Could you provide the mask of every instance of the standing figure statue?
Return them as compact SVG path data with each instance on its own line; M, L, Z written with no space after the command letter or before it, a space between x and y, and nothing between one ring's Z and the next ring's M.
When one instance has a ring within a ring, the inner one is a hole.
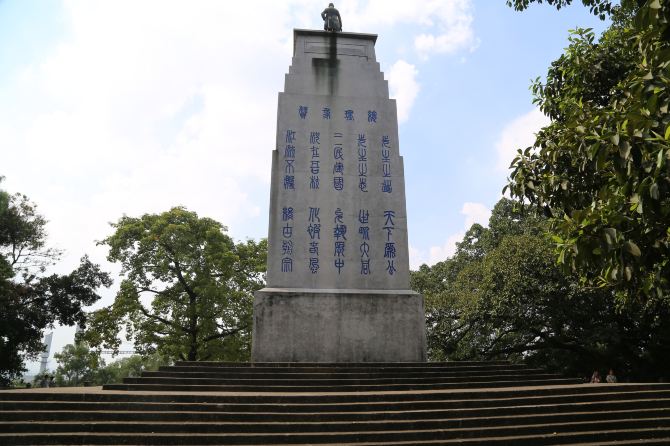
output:
M329 5L321 14L321 16L324 21L324 30L328 31L337 32L342 31L342 22L339 11L335 8L333 3L329 3Z

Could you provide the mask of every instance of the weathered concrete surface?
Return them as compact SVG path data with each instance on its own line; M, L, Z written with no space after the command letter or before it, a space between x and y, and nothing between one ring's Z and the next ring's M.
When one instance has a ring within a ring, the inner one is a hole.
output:
M409 261L403 160L400 155L395 101L389 98L388 85L375 58L376 35L297 30L294 34L294 57L285 81L285 91L279 94L276 147L273 151L269 224L267 288L256 293L252 357L253 361L349 361L425 361L425 346L423 298L409 289Z
M276 287L388 289L403 290L409 289L409 262L404 188L403 161L399 155L395 104L388 100L357 98L327 97L281 93L279 99L278 141L285 141L287 132L295 132L295 158L289 159L285 156L287 143L281 143L281 149L272 153L272 184L269 231L268 286ZM310 110L321 110L326 102L332 110L351 110L366 116L365 123L347 122L339 114L324 122L320 117L295 121L300 104ZM379 122L372 124L367 122L368 108L375 109ZM361 151L367 161L361 163L358 152L359 138L367 146ZM382 161L382 139L387 142L388 161ZM310 145L311 133L318 133L320 144ZM292 189L284 188L286 177L292 178ZM319 188L312 188L311 177L317 177ZM342 255L337 254L336 242L342 242ZM311 147L318 148L318 157L312 157ZM334 158L335 149L342 149L341 157ZM335 232L337 227L346 230L340 237ZM365 242L368 254L364 256L361 248ZM361 192L361 178L368 186ZM341 190L335 189L334 183L340 180ZM391 188L389 192L382 191L385 183ZM290 268L286 268L285 259L290 259ZM319 234L310 233L317 225ZM368 270L364 270L363 260L367 261ZM364 178L358 174L362 171L367 172ZM334 263L341 260L341 269ZM285 248L290 243L290 254Z
M262 357L264 361L327 362L388 362L390 357L396 361L426 361L423 299L419 294L410 292L367 293L357 290L308 291L304 290L266 289L256 294L254 306L254 318L253 351L255 357Z

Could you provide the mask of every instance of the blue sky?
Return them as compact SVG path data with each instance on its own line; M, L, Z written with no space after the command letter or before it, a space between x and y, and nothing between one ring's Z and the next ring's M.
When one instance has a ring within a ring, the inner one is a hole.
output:
M328 3L307 0L235 2L0 0L0 175L5 175L4 189L29 195L49 221L50 244L67 251L57 270L68 272L86 252L115 274L119 267L105 263L105 250L94 243L110 233L108 223L122 216L164 211L178 204L225 223L237 240L266 237L271 151L274 145L277 96L290 63L293 28L321 28L320 12ZM541 4L520 13L507 7L504 0L348 1L336 2L346 31L378 34L377 55L399 108L400 152L404 155L411 266L444 260L472 222L486 223L490 209L500 197L508 164L517 148L531 143L533 133L547 121L531 104L530 80L542 74L567 44L568 30L580 26L602 30L605 25L579 4L558 11ZM58 328L53 346L56 351L72 340L74 328ZM105 291L101 306L112 302L114 289Z

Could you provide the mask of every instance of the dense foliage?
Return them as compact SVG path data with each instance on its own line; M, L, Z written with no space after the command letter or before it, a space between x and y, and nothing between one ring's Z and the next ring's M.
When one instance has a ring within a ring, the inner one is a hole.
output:
M670 115L668 111L670 104L670 2L658 0L636 1L622 0L621 7L610 8L607 2L582 0L584 4L606 6L605 13L611 11L612 24L597 41L592 30L576 29L564 54L550 66L545 82L537 80L533 86L535 101L543 112L551 118L551 124L538 133L534 147L523 150L513 162L509 187L512 195L542 210L549 216L559 261L579 273L593 285L614 288L622 305L649 305L650 309L670 306ZM525 8L530 1L517 0L512 3L519 9ZM570 2L548 2L557 5Z
M108 383L118 383L122 382L123 378L130 377L139 377L143 371L152 371L157 370L161 366L171 364L166 359L157 354L147 356L135 355L119 359L106 365L98 371L95 382L100 385Z
M102 385L109 383L121 383L123 378L140 376L144 370L157 370L160 366L170 364L157 354L146 356L134 355L117 360L107 364L98 350L92 349L84 342L78 342L66 345L61 352L54 355L58 365L54 375L54 385L60 386ZM42 378L37 376L36 385L42 385Z
M98 352L90 350L88 346L84 343L78 343L74 344L67 344L60 353L53 354L58 364L55 375L56 385L63 386L80 386L86 383L94 383L101 368L105 366L105 362Z
M598 15L602 20L612 11L613 5L611 0L581 0L584 5L588 7L593 14ZM507 4L514 7L515 10L525 10L532 2L543 3L543 0L507 0ZM563 7L571 4L573 0L544 0L547 4L555 6L559 10Z
M475 224L468 231L453 257L430 267L424 265L411 275L413 288L426 296L429 357L433 360L498 359L523 360L529 364L586 376L595 369L615 368L623 377L645 378L668 372L663 365L670 352L670 320L667 313L652 312L640 305L632 305L624 312L618 311L612 290L582 286L576 274L566 272L556 264L551 242L544 234L549 227L546 219L530 212L521 212L512 201L503 199L494 208L488 228Z
M45 346L41 342L43 331L58 322L65 325L84 324L85 316L82 307L93 304L101 297L95 292L100 286L111 286L111 278L86 257L82 258L79 268L66 275L45 275L47 267L59 260L60 252L46 247L46 220L37 213L36 206L25 196L20 194L10 195L0 190L0 310L0 387L5 386L25 371L24 365L26 360L36 358Z
M175 208L160 214L146 214L139 218L125 216L113 225L116 232L101 242L109 247L108 261L121 263L123 279L114 303L93 313L89 319L90 327L84 337L92 346L118 349L121 342L118 336L124 330L128 340L134 341L137 352L145 356L156 352L163 358L189 360L246 360L250 353L250 335L252 311L252 293L263 286L267 243L250 241L236 244L225 233L225 228L213 219L199 217L183 208Z

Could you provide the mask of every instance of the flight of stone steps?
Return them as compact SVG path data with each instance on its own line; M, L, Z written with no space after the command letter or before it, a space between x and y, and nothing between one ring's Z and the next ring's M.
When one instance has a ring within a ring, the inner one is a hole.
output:
M670 384L579 384L534 370L499 362L469 363L390 364L379 365L363 364L198 364L182 363L146 374L139 380L105 388L123 390L79 389L37 389L21 391L0 391L0 445L73 445L77 444L180 445L307 445L434 445L664 445L670 445ZM176 381L153 381L167 378L181 372Z
M124 379L122 384L104 385L105 390L210 391L298 392L352 392L375 391L429 390L486 387L499 387L580 383L581 381L521 365L514 365L504 361L484 362L402 363L255 363L179 362L169 367L161 367L159 371L143 373L141 377Z

